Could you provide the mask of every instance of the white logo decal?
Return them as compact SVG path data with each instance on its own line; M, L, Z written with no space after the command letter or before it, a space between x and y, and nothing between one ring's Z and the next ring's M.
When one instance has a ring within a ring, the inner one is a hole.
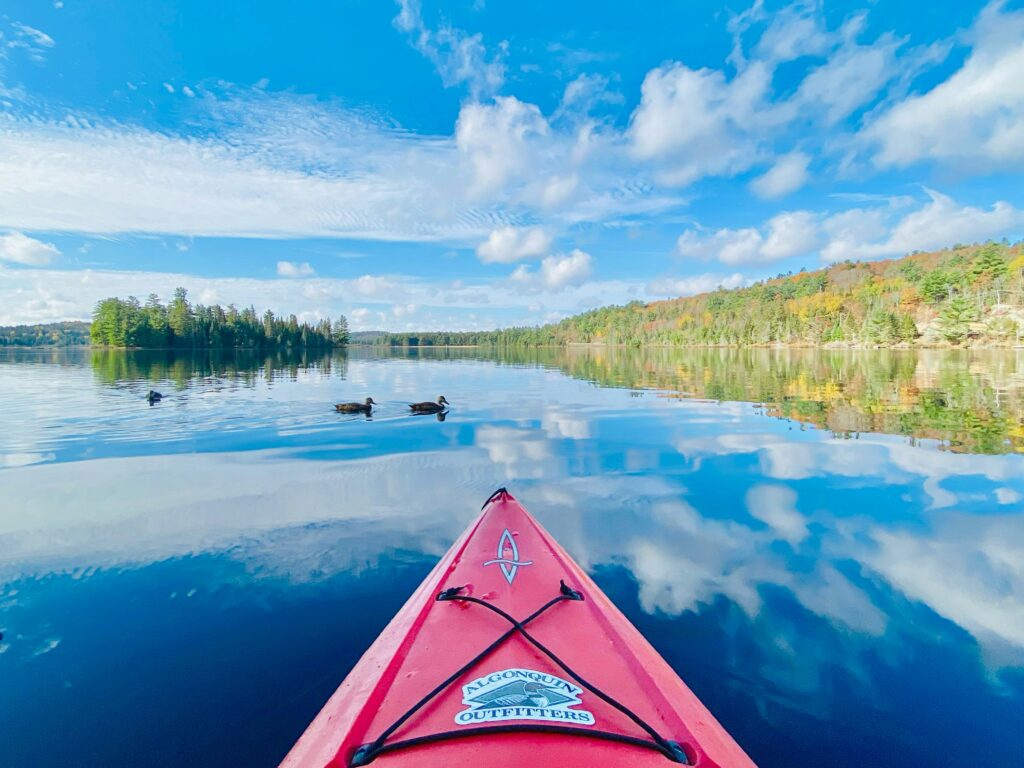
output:
M455 715L455 723L462 726L485 724L491 722L522 720L549 721L588 726L595 724L592 712L571 708L581 703L579 696L583 692L581 688L556 676L531 670L518 668L499 671L481 677L463 686L463 702L468 708Z
M518 547L511 533L506 528L499 539L497 550L497 558L485 562L484 566L498 564L508 583L512 584L519 567L531 565L533 561L520 561Z

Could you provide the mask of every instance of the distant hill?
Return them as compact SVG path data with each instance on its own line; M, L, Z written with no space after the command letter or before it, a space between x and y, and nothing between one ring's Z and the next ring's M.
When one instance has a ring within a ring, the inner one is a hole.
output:
M549 325L526 328L510 328L492 332L389 334L376 342L398 346L463 345L542 345L597 344L706 346L902 346L1019 345L1024 335L1024 245L991 242L873 262L842 262L821 270L783 275L740 288L651 303L636 302L592 310Z
M350 333L349 342L351 344L371 345L380 343L385 340L390 335L385 331L358 331Z
M0 347L77 346L89 345L89 323L78 321L68 321L55 323L28 325L0 326Z

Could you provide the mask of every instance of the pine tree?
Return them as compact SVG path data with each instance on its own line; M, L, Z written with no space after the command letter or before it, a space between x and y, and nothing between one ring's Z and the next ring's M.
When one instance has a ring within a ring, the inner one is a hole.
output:
M332 340L335 346L345 346L349 343L350 337L349 328L347 319L344 315L340 315L334 323L332 334Z
M168 308L168 323L172 336L172 343L177 346L193 346L193 324L194 318L192 309L187 299L187 290L182 287L177 287L174 293L174 297Z
M911 342L915 340L919 335L917 327L913 317L909 314L902 314L899 323L899 337L902 341Z
M978 321L979 313L975 303L963 296L957 296L952 299L941 312L939 318L939 326L943 335L950 341L959 342L967 337L970 323Z

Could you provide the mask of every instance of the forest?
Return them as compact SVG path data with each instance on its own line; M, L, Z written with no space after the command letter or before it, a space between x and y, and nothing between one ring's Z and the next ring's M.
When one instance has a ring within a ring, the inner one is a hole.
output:
M316 349L347 345L349 338L348 322L342 314L333 323L325 318L313 325L299 322L296 316L278 317L269 309L260 316L252 306L239 310L233 305L223 308L219 305L191 305L186 288L177 288L171 301L165 306L156 294L150 294L144 306L136 297L105 299L96 304L89 333L91 343L98 346L124 348L257 349Z
M912 254L899 259L868 262L842 262L820 270L779 276L744 287L671 300L598 308L545 326L510 328L489 332L443 332L384 334L372 338L374 345L407 346L493 346L585 344L691 346L931 346L1018 345L1024 332L1024 245L992 242L976 245L957 245L942 251Z
M89 343L89 324L81 321L70 321L53 323L28 325L0 326L0 347L24 347L47 346L65 347L70 346L81 346Z

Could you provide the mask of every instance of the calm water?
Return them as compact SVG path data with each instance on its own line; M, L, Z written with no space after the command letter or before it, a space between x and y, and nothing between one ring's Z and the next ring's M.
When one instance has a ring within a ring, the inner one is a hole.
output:
M1024 352L996 354L545 350L493 359L467 351L303 359L38 351L0 355L0 766L275 766L355 661L497 485L507 485L590 572L762 767L1018 765L1024 752ZM407 416L403 403L443 394L455 405L446 420ZM370 395L383 404L371 420L334 414L331 403ZM168 396L151 408L142 397L152 387Z

